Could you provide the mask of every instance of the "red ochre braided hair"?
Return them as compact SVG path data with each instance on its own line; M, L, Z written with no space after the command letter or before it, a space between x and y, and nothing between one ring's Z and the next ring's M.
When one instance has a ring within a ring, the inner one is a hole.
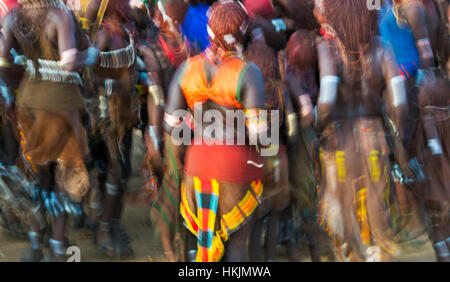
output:
M346 50L358 52L365 49L374 42L378 27L378 11L368 9L366 0L322 0L325 20L327 24L333 28L336 36L343 44Z
M280 78L279 70L278 59L274 50L266 44L260 41L256 41L249 45L244 52L244 55L247 60L252 62L257 65L260 69L265 79L266 83L271 80L279 80Z
M372 48L375 42L378 28L378 11L369 9L366 0L319 0L322 4L324 20L328 30L334 37L342 60L345 67L349 79L354 80L360 80L367 69L366 63L363 58L365 53Z
M314 69L317 65L317 53L315 47L315 43L314 36L307 30L299 30L292 34L289 40L286 48L288 61L289 65L293 65L302 69Z
M171 24L173 29L172 32L178 29L178 27L183 21L187 13L189 5L183 0L157 0L155 6L155 18L158 23L160 30L170 30ZM164 19L165 16L169 18Z
M247 30L248 22L248 17L247 12L241 3L230 0L222 0L214 3L208 11L208 31L210 38L210 40L214 46L223 50L224 51L234 51L237 45L243 42Z

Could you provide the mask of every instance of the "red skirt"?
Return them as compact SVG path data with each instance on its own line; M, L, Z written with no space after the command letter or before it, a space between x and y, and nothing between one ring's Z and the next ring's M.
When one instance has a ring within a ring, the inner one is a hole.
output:
M188 147L185 160L185 165L184 170L187 175L196 176L205 179L215 179L219 181L234 183L248 183L257 179L262 179L263 173L263 161L260 155L254 147L246 145L207 145L203 143L200 145L192 145Z

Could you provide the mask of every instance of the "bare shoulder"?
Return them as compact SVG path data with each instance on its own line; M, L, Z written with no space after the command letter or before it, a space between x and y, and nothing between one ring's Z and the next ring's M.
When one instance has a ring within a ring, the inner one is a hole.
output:
M329 54L333 48L334 49L336 47L336 43L334 39L325 39L321 37L316 37L315 42L316 42L317 52L320 54Z
M247 62L247 67L245 75L253 78L258 77L263 77L262 71L260 69L257 65L251 62Z
M144 61L147 66L149 72L154 72L158 73L160 70L158 60L152 48L146 44L142 44L138 47L140 52L142 53Z

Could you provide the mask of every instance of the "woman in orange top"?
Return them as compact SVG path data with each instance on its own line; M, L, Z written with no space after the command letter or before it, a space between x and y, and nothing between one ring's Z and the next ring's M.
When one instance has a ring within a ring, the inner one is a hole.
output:
M247 127L247 137L254 138L260 134L263 127L256 111L264 107L264 80L260 70L253 64L243 61L238 54L240 44L244 39L248 18L246 11L239 3L232 1L220 1L212 5L208 13L209 26L208 31L212 45L201 54L187 60L177 71L169 89L169 94L164 117L166 131L172 132L172 139L176 139L176 133L188 123L190 119L185 117L186 124L179 120L181 109L196 113L192 119L196 133L187 151L184 170L185 175L181 193L181 213L189 230L197 237L198 246L196 261L220 261L225 253L227 261L241 261L246 249L246 242L251 226L253 212L258 205L262 191L262 163L259 153L253 145L227 145L231 143L236 144L235 131L210 132L210 127L218 124L225 125L225 114L227 110L239 114L239 109L245 113L245 124L240 129ZM212 112L216 118L213 122L209 117ZM226 251L223 243L228 241Z

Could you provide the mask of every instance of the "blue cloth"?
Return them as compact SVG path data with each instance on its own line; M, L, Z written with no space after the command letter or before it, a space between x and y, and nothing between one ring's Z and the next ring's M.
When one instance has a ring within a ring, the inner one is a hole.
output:
M384 44L390 44L392 48L399 67L408 79L415 77L420 66L420 56L416 44L414 36L408 24L406 23L398 23L392 9L392 4L386 3L381 10L379 23L380 33Z
M208 47L210 43L209 38L207 31L207 25L208 21L207 16L207 12L210 6L206 4L198 4L200 5L190 6L184 20L182 30L183 34L187 37L190 42L192 46L197 47L202 51Z

